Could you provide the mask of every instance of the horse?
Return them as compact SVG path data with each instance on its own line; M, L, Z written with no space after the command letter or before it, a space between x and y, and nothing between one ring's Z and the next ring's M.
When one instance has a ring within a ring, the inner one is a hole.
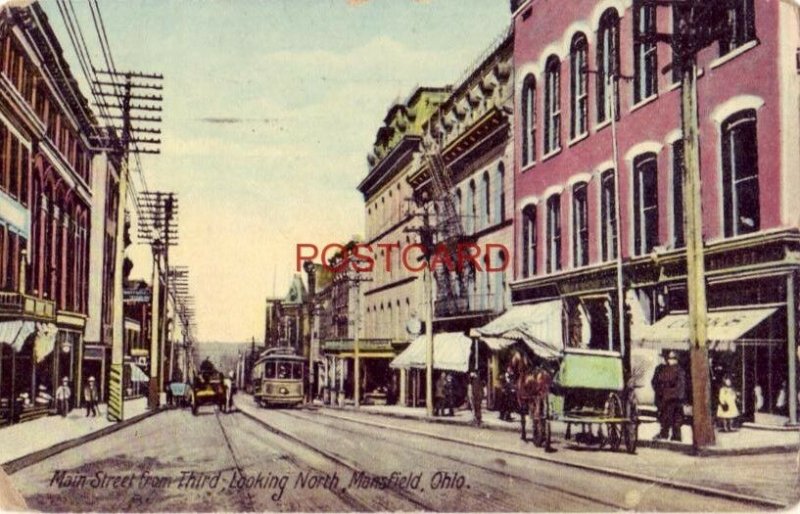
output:
M532 432L532 439L535 444L539 445L545 441L549 446L549 437L545 437L546 421L548 414L548 396L553 380L550 371L544 366L531 366L517 354L512 360L512 366L515 366L515 371L517 375L517 402L519 407L521 439L526 442L525 413L529 413L533 423Z

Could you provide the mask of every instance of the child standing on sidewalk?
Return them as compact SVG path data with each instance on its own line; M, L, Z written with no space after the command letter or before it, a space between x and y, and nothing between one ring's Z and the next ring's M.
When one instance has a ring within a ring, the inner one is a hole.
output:
M718 399L719 401L718 405L717 416L722 422L722 431L729 432L733 430L733 421L739 416L739 412L737 404L737 395L735 390L733 389L730 377L726 376L723 381L723 385L720 387Z

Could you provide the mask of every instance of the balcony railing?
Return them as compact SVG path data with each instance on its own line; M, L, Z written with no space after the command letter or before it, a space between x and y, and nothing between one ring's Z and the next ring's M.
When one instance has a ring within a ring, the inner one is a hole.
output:
M55 320L55 302L50 300L46 300L18 292L0 292L0 316L6 316L29 317L44 320Z
M504 299L495 294L488 293L486 294L479 294L465 295L449 298L437 298L434 303L434 308L435 316L439 318L490 312L498 312L504 309Z

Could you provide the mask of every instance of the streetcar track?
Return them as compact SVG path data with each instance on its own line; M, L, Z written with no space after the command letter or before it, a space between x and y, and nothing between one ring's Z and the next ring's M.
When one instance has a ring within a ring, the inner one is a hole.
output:
M585 495L579 493L555 486L542 484L524 476L495 469L481 464L475 463L449 455L443 453L430 450L425 450L426 453L485 471L500 477L523 481L545 491L550 492L554 491L590 502L592 504L598 504L615 509L626 509L630 506L623 504L610 502ZM295 413L283 412L281 414L297 419L314 423L321 426L330 427L322 422L309 416L303 416ZM338 429L352 434L363 435L355 430L341 427L335 427ZM386 438L381 441L399 448L405 448L400 443L388 441Z
M331 451L322 449L312 445L288 432L274 426L252 414L243 410L238 410L247 418L261 425L271 432L290 440L299 445L314 452L335 463L356 472L363 471L357 466L345 457ZM395 486L384 489L383 490L393 494L412 504L417 508L424 511L435 511L439 510L408 493L399 489ZM354 499L350 494L344 491L338 490L337 492L347 495ZM366 505L363 510L371 511L376 510Z
M340 489L328 489L346 505L354 510L369 511L375 510L368 505L357 498ZM308 463L302 463L292 455L282 455L282 458L297 468L310 470L322 474L326 472ZM242 468L238 468L241 475L245 476L244 470ZM273 430L270 430L274 435L283 435ZM242 410L238 410L236 411L245 414ZM254 505L252 510L255 511Z
M315 410L327 417L364 425L381 428L390 428L397 431L423 436L433 439L441 440L527 458L597 473L615 476L643 483L656 484L669 488L691 492L700 495L772 508L784 509L792 505L784 501L694 484L656 477L639 475L622 470L583 463L564 461L542 455L525 453L518 450L502 448L477 442L470 442L424 431L419 431L404 427L392 427L379 423L330 413L322 409Z
M235 468L239 473L240 475L244 476L244 471L237 458L231 442L223 425L220 419L219 412L215 407L215 415L218 426L219 426L224 438L230 454L234 462ZM251 512L256 512L254 499L249 490L244 491L250 513Z

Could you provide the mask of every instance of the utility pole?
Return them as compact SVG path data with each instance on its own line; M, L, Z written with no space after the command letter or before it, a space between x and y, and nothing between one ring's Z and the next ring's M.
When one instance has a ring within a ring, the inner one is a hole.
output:
M139 219L139 235L141 240L151 245L153 256L152 294L151 358L149 397L150 408L156 408L159 404L160 392L164 389L166 344L167 306L170 294L169 285L168 261L169 247L177 244L177 229L175 225L175 211L176 205L173 193L145 191L141 193L139 202L143 211ZM162 279L164 283L164 291L160 290Z
M360 407L361 393L360 352L360 339L359 330L361 318L360 301L360 284L363 282L371 282L373 279L365 278L356 270L354 275L347 277L348 283L348 287L356 290L356 298L355 319L352 321L354 330L354 403L356 408ZM357 261L351 260L347 266Z
M426 365L426 385L425 389L426 399L426 410L427 416L433 416L434 410L433 383L433 369L434 353L433 322L434 313L433 302L433 275L430 267L431 257L434 252L434 235L436 228L431 225L428 209L428 203L423 206L422 219L422 227L406 228L405 232L414 232L419 235L420 243L424 249L425 266L423 272L423 295L425 303Z
M683 161L683 202L684 218L683 222L686 246L688 311L692 392L693 442L695 450L715 444L715 436L710 402L711 391L707 341L707 314L701 193L702 182L700 169L697 76L697 55L699 51L728 35L729 0L640 0L644 5L661 6L671 6L673 10L675 32L671 34L653 34L652 41L671 43L674 59L672 66L680 72L681 86L681 121L684 152Z
M105 144L109 150L122 153L119 183L115 253L114 258L112 340L112 358L108 385L109 397L107 417L113 421L122 421L124 417L123 394L124 348L124 309L123 290L124 286L125 218L128 191L129 171L129 157L131 153L138 154L144 153L159 154L160 139L142 137L141 133L160 134L160 129L149 128L133 125L132 120L147 123L160 122L160 118L132 115L132 111L160 111L161 107L151 104L162 100L161 96L136 94L136 89L161 89L160 85L154 86L137 83L133 79L145 78L164 79L162 75L147 75L132 72L122 73L115 70L95 70L98 73L109 77L106 81L93 81L103 101L95 105L102 108L119 110L118 114L104 116L110 120L121 120L122 126L110 126L109 131L121 130L121 139L115 147L110 146L110 138ZM152 103L131 104L133 99Z

